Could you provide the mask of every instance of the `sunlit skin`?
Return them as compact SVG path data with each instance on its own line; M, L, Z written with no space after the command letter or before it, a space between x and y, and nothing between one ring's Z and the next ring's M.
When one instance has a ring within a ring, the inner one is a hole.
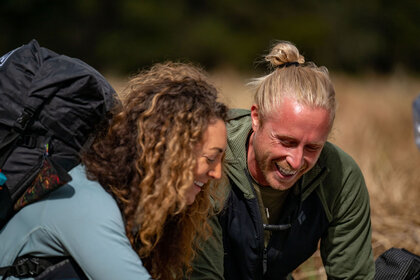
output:
M309 171L316 163L330 131L330 115L327 110L319 107L315 108L300 104L294 98L285 98L282 104L266 116L261 125L257 105L251 106L251 113L253 133L251 135L249 141L247 162L250 173L257 182L264 186L270 186L275 189L282 190L286 190L292 187L302 175Z
M203 140L197 149L197 162L194 173L194 183L187 191L186 196L188 205L193 203L197 194L202 190L200 189L213 179L220 179L222 174L222 160L227 144L227 133L225 124L223 120L217 119L209 124L209 125L203 136Z

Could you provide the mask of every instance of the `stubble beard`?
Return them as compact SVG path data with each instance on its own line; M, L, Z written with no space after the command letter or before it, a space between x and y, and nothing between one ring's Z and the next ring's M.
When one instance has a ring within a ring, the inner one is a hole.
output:
M271 188L279 190L286 190L291 188L301 176L305 173L306 165L302 169L297 172L295 179L291 182L285 182L280 178L278 178L279 174L277 173L279 172L276 166L276 161L270 158L269 152L262 155L261 156L257 149L254 150L256 163L259 168L262 175L266 183L261 185L266 185L268 184ZM284 169L292 171L289 165L285 162L282 166Z

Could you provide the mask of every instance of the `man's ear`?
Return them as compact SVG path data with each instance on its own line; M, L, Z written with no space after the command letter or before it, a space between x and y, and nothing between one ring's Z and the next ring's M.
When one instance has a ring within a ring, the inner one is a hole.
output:
M257 105L255 104L253 104L251 108L251 112L252 126L253 131L257 131L260 125L260 117Z

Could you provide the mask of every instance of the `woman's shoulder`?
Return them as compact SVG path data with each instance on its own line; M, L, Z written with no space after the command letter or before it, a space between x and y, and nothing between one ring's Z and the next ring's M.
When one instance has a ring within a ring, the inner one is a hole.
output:
M117 232L122 235L124 231L123 221L118 207L114 199L96 182L86 179L83 166L79 166L69 172L72 177L72 181L60 187L41 200L28 205L21 209L8 223L0 233L0 251L15 252L19 250L29 253L35 251L51 254L65 253L60 244L65 244L66 250L79 246L74 243L83 243L83 239L90 242L102 233L106 235L108 231ZM2 242L8 240L14 240L14 242Z
M54 227L59 224L61 229L73 224L77 224L79 228L90 228L96 225L100 225L112 223L122 227L122 220L121 213L114 198L108 193L104 189L98 182L89 180L86 176L85 171L83 166L79 165L69 172L72 180L51 193L43 200L27 206L29 209L21 209L32 212L36 211L38 214L38 222L46 226L50 225Z
M76 167L69 171L69 175L71 176L71 180L66 184L56 190L49 195L47 199L50 200L57 200L62 199L63 201L69 199L69 201L88 201L90 205L96 201L108 202L109 203L114 203L113 197L96 181L88 179L86 175L85 168L81 165L76 166Z

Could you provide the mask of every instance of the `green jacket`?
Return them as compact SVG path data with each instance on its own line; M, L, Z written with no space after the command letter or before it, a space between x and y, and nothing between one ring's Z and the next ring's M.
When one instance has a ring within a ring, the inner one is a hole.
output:
M371 231L369 197L362 173L352 158L335 145L327 142L315 166L298 181L286 201L279 224L290 224L290 229L273 232L268 247L264 246L264 233L257 197L247 174L246 159L246 142L251 129L251 120L248 110L232 110L228 128L228 146L225 163L226 183L226 203L223 211L216 217L212 217L210 222L213 228L213 236L203 244L202 251L195 260L191 279L283 279L315 252L319 241L322 260L329 279L373 279L375 270L371 242Z

